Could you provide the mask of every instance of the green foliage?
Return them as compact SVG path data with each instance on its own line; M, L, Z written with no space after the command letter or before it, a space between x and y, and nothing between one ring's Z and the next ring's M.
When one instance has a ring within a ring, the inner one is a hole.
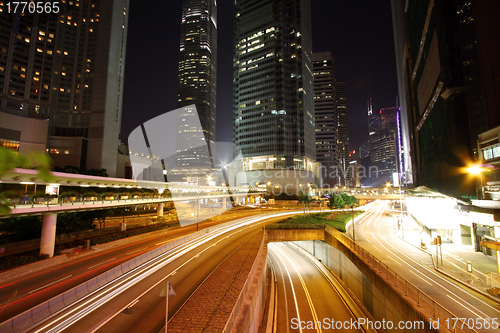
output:
M50 159L49 155L41 153L31 153L26 155L18 153L12 149L0 148L0 177L7 172L17 167L24 168L36 168L38 171L38 175L44 182L52 182L54 178L50 172L51 159ZM11 211L8 202L4 199L0 199L0 214L7 214Z
M345 208L346 203L344 201L341 195L335 194L334 194L330 197L329 204L329 208L331 209L335 208L337 209L341 209Z
M357 206L358 202L357 198L353 196L349 195L345 193L342 193L341 195L347 207L353 207Z
M358 202L357 198L353 196L349 195L345 193L337 194L331 193L330 196L329 204L329 208L334 209L334 208L338 209L342 209L346 207L353 207L357 206Z
M60 192L60 197L64 198L65 197L75 197L79 195L79 193L75 191L66 191L61 193Z
M313 201L311 196L309 194L305 194L301 189L300 193L297 198L298 198L298 204L303 204L304 206L304 215L305 213L306 207Z
M348 221L352 218L352 212L341 212L339 213L319 213L304 215L299 215L285 219L282 223L291 224L317 224L315 225L324 224L329 225L334 228L340 231L345 232L345 226ZM354 211L354 217L362 213L361 211Z

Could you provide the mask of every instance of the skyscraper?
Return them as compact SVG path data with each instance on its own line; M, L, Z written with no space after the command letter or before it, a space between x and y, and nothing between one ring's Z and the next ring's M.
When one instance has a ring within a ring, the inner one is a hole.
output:
M191 108L187 108L185 113L180 117L194 117L198 116L201 124L206 142L212 147L215 141L216 95L217 63L217 7L216 0L183 0L182 9L179 63L178 108L194 105L196 106L197 113ZM207 151L191 147L198 147L201 133L194 133L189 129L185 129L185 135L180 135L179 147L176 159L176 167L210 166L213 162L210 156L205 156Z
M312 171L315 157L315 125L313 91L311 23L310 0L238 0L235 5L234 32L233 101L233 141L240 148L244 158L244 167L248 170L267 170L283 168Z
M468 195L471 186L461 169L473 160L476 154L478 134L494 127L500 125L500 111L497 97L500 93L500 87L497 74L500 70L499 33L500 21L493 19L500 11L500 2L492 0L423 1L409 0L392 0L400 99L402 120L404 155L409 151L411 155L413 183L460 195Z
M323 176L325 182L332 186L338 183L338 177L328 177L338 171L339 160L338 143L338 123L335 87L336 82L334 60L331 52L313 53L314 87L314 97L316 128L316 160L321 163L324 169Z
M340 175L343 180L341 185L347 185L349 178L349 168L350 164L349 149L348 121L347 110L347 102L346 87L345 83L341 82L337 82L335 86L336 86L336 99L338 119L338 138L339 142L338 146L339 156L339 171Z
M106 169L110 176L115 175L121 123L124 69L128 20L128 0L106 0L57 2L59 12L21 14L8 12L5 2L0 3L0 20L3 28L0 38L0 114L2 121L0 139L15 142L20 151L48 149L56 166L70 165L86 169ZM37 133L36 146L24 139L30 136L31 132ZM30 129L20 125L29 123ZM31 119L23 122L24 117Z
M383 186L387 183L393 183L393 175L397 170L397 144L398 140L397 125L397 107L392 107L390 108L383 108L378 113L378 118L379 130L375 133L370 135L370 165L377 167L376 175L372 175L372 186Z

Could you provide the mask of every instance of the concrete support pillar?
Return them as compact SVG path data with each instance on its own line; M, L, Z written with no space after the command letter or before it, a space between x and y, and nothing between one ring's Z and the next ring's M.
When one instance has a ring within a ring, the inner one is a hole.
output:
M222 200L222 208L225 209L226 209L226 205L227 201L226 203L226 197L223 197Z
M163 217L163 211L164 205L163 203L159 203L158 205L157 203L157 217Z
M44 214L43 217L41 237L40 248L40 254L48 254L52 258L54 254L55 240L56 230L57 214Z

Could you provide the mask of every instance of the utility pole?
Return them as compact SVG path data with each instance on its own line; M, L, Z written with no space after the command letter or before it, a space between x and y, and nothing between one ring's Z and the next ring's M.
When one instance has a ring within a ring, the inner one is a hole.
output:
M353 233L353 240L355 243L355 224L353 212L353 207L355 206L351 206L352 217Z

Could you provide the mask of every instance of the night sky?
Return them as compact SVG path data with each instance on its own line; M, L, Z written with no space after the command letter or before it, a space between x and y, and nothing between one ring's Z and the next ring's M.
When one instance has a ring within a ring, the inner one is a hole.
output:
M390 0L312 0L313 44L313 52L331 51L335 61L337 81L346 82L350 145L350 150L356 149L368 139L367 111L366 100L372 97L374 110L394 106L396 101L397 89L394 47ZM130 6L125 75L122 129L122 141L126 143L129 134L133 129L149 119L176 108L178 63L181 11L182 0L161 1L157 0L144 1L132 0ZM216 141L232 142L232 86L233 0L218 0L218 69Z

